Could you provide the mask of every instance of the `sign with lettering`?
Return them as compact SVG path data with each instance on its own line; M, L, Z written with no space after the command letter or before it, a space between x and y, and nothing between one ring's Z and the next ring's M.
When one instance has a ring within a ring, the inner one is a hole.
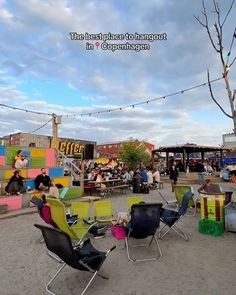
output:
M84 148L84 145L76 142L68 141L62 141L60 142L59 143L59 149L64 155L69 156L81 156L83 152Z

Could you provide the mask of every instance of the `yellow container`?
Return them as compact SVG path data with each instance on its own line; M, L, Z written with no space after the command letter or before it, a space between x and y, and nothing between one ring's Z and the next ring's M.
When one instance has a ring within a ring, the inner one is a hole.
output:
M31 149L30 153L31 157L41 158L45 157L45 149L42 149L35 148Z
M57 178L53 178L54 184L60 184L64 186L62 187L67 187L71 185L71 179L68 177L55 177Z
M206 219L214 221L224 221L224 209L225 195L223 194L202 194L201 192L200 196L201 212L201 220Z
M16 169L12 169L10 170L6 170L5 173L5 179L10 179L12 177L15 170ZM21 176L25 178L27 178L27 170L25 169L19 169L21 172Z

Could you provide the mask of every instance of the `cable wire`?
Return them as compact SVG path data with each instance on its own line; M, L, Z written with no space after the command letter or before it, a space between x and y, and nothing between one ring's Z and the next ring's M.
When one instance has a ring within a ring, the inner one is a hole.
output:
M0 106L2 106L10 109L22 111L26 112L31 113L42 115L52 116L52 114L48 113L41 112L30 110L17 107L11 106L4 104L0 104Z
M147 104L150 102L152 102L167 98L168 97L174 96L179 94L183 94L183 93L200 87L208 85L208 82L206 82L205 83L199 84L176 92L155 98L146 100L141 102L128 105L119 107L113 108L106 110L97 111L91 112L81 113L77 115L73 114L72 116L71 114L63 115L61 116L68 117L90 116L95 114L98 115L104 113L109 113L114 111L121 110L128 108L133 108L136 106L140 105ZM208 81L211 83L213 83L222 79L224 78L222 77L221 77Z
M108 109L106 110L94 111L83 113L79 113L78 115L72 114L68 114L60 115L62 117L76 117L96 115L113 112L113 111L122 110L128 108L133 108L136 106L146 104L173 96L180 94L182 94L185 92L204 86L208 85L209 83L213 83L220 80L224 78L225 77L222 77L211 80L211 81L196 85L179 91L162 96L156 98L150 99L136 103L131 104L119 107ZM15 110L18 110L26 112L31 113L42 115L55 116L59 116L59 115L47 113L34 111L26 109L11 106L4 104L0 104L0 106L1 106ZM51 118L46 124L52 120Z
M36 129L32 131L26 133L34 133L46 126L48 123L52 121L52 119L49 119L46 123Z

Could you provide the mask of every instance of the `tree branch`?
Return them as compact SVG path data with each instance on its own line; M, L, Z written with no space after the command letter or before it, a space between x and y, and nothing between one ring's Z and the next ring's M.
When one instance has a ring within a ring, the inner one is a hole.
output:
M211 96L211 97L213 100L225 115L230 118L233 119L233 116L232 116L227 113L226 112L218 102L215 98L213 94L212 88L211 86L210 79L209 70L207 70L207 72L208 84Z
M230 12L231 11L234 4L235 0L233 0L229 9L225 17L223 23L222 21L222 26L223 26L227 19Z
M229 67L231 67L236 60L236 58L235 56L233 60L230 64Z
M204 0L202 2L203 11L202 14L203 14L205 19L205 23L202 22L199 17L194 16L195 18L200 24L201 25L205 28L206 28L207 33L211 43L216 52L220 53L220 49L217 48L215 44L211 35L211 33L209 29L208 17L207 14Z

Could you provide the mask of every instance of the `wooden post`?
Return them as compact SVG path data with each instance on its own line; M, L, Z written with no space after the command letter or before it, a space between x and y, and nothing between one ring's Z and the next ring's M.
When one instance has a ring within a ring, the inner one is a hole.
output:
M82 155L81 161L81 165L80 180L81 194L82 198L84 195L84 160Z
M186 172L186 151L187 150L183 149L183 162L184 168L184 172Z

